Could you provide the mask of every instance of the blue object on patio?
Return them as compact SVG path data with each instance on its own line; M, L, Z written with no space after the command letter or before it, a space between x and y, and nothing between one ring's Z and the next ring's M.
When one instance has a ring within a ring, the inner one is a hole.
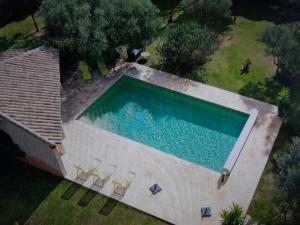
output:
M156 182L154 185L149 188L149 189L152 193L154 195L161 191L162 190L158 184Z
M203 207L205 208L201 208L201 216L204 217L210 217L211 215L211 208L209 207Z

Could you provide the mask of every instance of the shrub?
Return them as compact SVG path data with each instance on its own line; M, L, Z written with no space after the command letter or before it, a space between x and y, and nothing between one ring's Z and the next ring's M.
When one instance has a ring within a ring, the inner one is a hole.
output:
M213 53L216 48L218 43L217 39L217 35L206 27L193 22L184 23L172 26L167 30L167 34L163 37L160 45L158 46L158 50L163 60L163 63L167 69L171 72L179 72L183 74L187 74L197 67L205 63L210 55Z

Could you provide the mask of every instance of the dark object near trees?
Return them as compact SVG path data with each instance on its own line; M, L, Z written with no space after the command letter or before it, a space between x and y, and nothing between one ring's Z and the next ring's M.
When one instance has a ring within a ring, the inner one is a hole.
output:
M128 61L133 62L134 62L142 55L140 54L144 51L141 49L127 49L127 51Z

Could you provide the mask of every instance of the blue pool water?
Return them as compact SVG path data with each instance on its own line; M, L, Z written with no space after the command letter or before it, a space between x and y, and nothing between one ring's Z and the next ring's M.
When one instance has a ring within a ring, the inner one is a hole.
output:
M95 126L158 149L162 151L203 166L217 171L221 170L224 164L248 118L248 115L178 93L143 82L127 76L124 76L103 95L97 100L83 113L79 119Z

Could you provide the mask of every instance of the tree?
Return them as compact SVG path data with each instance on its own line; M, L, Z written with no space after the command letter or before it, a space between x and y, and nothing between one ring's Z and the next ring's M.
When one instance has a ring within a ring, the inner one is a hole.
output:
M168 10L170 11L169 15L169 19L168 21L169 23L173 22L174 13L176 9L182 1L183 0L152 0L152 3L157 6L160 10L164 10L164 11Z
M284 190L286 191L289 204L293 212L294 217L295 221L299 221L300 217L300 214L298 210L300 206L300 191L299 193L300 187L300 136L292 138L292 143L286 153L280 156L276 160L276 162L280 172L280 181Z
M244 224L245 216L243 215L243 211L242 207L241 207L237 204L233 203L233 205L227 209L222 209L220 215L222 219L222 225L242 225Z
M107 34L110 44L114 46L127 45L133 48L139 48L144 47L147 43L155 34L159 25L159 20L157 16L159 12L157 8L153 6L151 2L147 0L104 0L106 8L103 8L105 14L105 18L108 18L107 23L106 30Z
M52 34L72 41L74 49L83 57L95 60L103 56L103 52L110 47L113 48L120 45L139 46L143 46L152 36L158 26L158 21L157 16L158 10L147 0L138 1L130 0L88 0L84 1L80 0L44 0L41 7L41 12L44 16L48 27Z
M39 32L39 29L36 21L35 18L34 14L38 7L40 6L41 2L36 0L24 0L25 2L25 6L27 10L30 14L34 23L36 30L36 32Z
M107 24L107 20L104 16L104 11L98 7L92 7L95 5L101 5L101 1L93 0L86 1L76 0L66 0L62 1L58 0L46 0L42 2L41 13L45 17L46 25L52 34L63 38L71 40L71 46L82 56L88 58L97 58L102 56L102 52L108 47L108 43L105 31L105 28Z
M193 22L189 22L187 23L179 24L171 26L168 30L166 35L162 39L162 43L158 46L158 50L163 60L163 64L172 72L188 73L197 67L205 63L208 57L213 53L216 48L218 43L216 34L210 30L206 27Z
M299 65L300 57L300 46L296 39L296 38L292 31L286 26L279 25L277 26L273 26L268 28L263 32L262 36L262 40L266 43L267 47L266 52L272 55L274 60L274 63L277 67L277 74L294 76L300 74L300 63Z
M194 12L199 13L203 16L208 17L208 16L215 17L229 17L231 14L232 0L200 0L192 2L190 9Z

